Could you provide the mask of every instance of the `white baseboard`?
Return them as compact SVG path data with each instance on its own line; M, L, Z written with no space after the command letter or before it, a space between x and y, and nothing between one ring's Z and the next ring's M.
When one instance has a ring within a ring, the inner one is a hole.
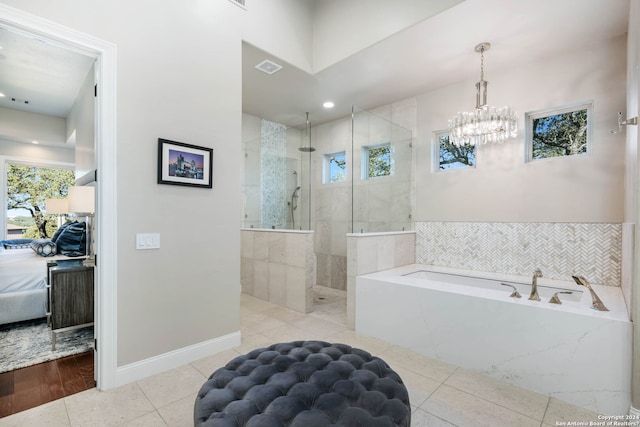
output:
M629 411L629 415L634 415L638 417L640 417L640 409L637 409L632 406L631 406Z
M118 387L159 373L185 365L192 362L232 348L241 344L241 335L239 331L216 338L212 340L200 343L173 351L120 367L116 368L115 383L114 387Z

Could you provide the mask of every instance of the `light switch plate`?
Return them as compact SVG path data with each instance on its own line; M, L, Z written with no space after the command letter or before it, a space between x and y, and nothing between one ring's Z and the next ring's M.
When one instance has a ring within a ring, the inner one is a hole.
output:
M136 249L140 250L155 249L160 248L160 233L136 233Z

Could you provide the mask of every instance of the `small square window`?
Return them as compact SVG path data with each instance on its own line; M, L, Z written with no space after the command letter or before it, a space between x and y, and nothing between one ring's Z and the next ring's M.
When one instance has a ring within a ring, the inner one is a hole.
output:
M339 182L346 180L346 155L345 150L341 152L333 153L324 155L324 177L323 181L325 184Z
M380 145L365 147L362 148L362 180L378 177L389 176L393 174L392 167L392 152L390 143L380 144Z
M587 153L590 145L592 103L587 103L561 108L549 109L542 111L527 113L525 117L526 123L527 161L556 157L568 156Z
M433 154L434 162L434 171L439 170L446 170L472 167L476 167L476 146L469 144L458 146L450 142L449 137L449 133L445 131L435 132L434 151L438 152Z

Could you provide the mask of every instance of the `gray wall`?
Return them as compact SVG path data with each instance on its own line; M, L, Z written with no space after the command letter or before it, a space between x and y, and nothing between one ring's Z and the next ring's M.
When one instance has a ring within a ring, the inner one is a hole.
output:
M301 31L308 31L311 14L307 4L291 0L255 3L246 11L227 1L209 2L191 1L159 4L152 0L100 2L73 0L56 4L43 0L2 0L6 4L117 45L117 140L117 265L117 329L117 366L123 366L239 331L240 251L241 86L241 40L245 39L296 65L311 44L301 45ZM213 148L213 189L205 189L156 184L156 157L158 137ZM135 233L160 232L162 246L159 250L135 251ZM269 29L278 28L279 32L265 31L264 22L270 22Z

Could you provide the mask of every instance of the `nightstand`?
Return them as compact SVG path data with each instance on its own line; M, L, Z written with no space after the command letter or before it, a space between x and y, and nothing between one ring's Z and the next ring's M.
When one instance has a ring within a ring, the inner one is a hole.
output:
M56 334L93 325L94 319L94 267L82 265L82 260L61 260L47 262L48 300L48 310L47 317L51 328L52 350L55 350L56 342Z

